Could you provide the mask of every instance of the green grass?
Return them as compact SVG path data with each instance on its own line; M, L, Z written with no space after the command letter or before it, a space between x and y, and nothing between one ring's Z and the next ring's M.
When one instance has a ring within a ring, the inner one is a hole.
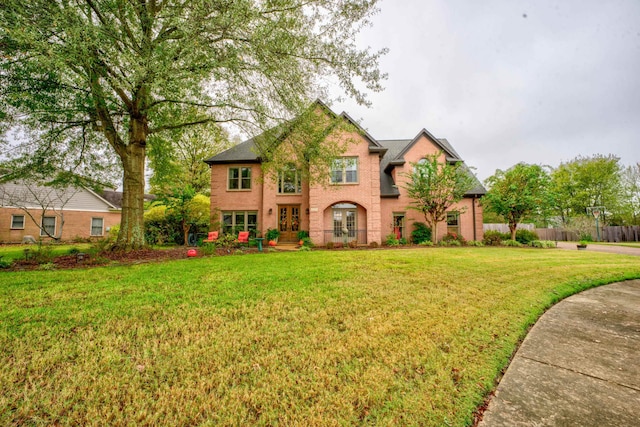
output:
M29 249L31 251L38 251L40 247L36 244L30 245L0 245L0 256L2 260L7 261L24 258L25 256L25 249ZM51 248L51 255L54 256L64 255L68 253L71 248L76 248L82 250L87 250L91 245L87 243L80 243L78 244L67 244L43 245L42 248Z
M93 425L385 425L462 426L471 424L473 412L495 385L495 380L528 328L547 307L566 296L596 285L640 276L638 258L604 253L506 248L427 248L402 250L293 252L190 259L165 263L68 271L0 272L0 425Z

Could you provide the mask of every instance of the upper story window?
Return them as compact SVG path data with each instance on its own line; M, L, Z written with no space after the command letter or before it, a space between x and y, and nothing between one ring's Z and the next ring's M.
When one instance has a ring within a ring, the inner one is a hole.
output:
M340 157L342 158L335 159L332 166L331 175L331 184L343 184L358 183L358 157Z
M25 216L23 215L12 215L11 225L11 229L24 229L25 225Z
M232 167L228 169L228 190L251 190L251 167Z
M279 173L278 178L278 194L299 194L302 192L301 183L301 175L299 171L294 168L290 168L289 170Z

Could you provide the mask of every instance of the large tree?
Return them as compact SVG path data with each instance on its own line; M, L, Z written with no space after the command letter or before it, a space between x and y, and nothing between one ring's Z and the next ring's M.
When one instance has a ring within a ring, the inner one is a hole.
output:
M562 163L551 173L552 183L552 189L554 196L554 207L556 212L565 224L573 216L586 214L586 207L597 206L603 206L610 214L618 211L622 203L621 167L619 163L619 158L613 155L606 156L597 154L590 157L579 156L570 161Z
M0 130L12 124L32 147L24 154L41 162L67 160L64 166L85 165L92 168L97 162L86 157L107 145L119 159L123 172L123 209L117 247L134 248L143 245L143 212L144 172L147 144L154 144L152 136L176 129L210 123L232 122L239 125L266 129L304 109L312 98L327 93L320 82L337 82L349 96L365 104L364 90L381 90L378 59L383 51L358 50L355 45L355 36L376 10L376 0L126 0L3 0L0 4ZM261 156L268 161L267 149Z
M550 175L542 166L519 163L506 171L497 170L495 174L488 178L485 182L489 189L483 198L483 208L502 216L507 220L511 234L511 239L515 240L517 225L522 219L528 216L538 214L542 215L551 203L550 182Z
M409 208L417 211L423 214L426 224L432 231L431 235L433 244L437 242L437 225L446 219L446 210L461 200L464 196L474 185L475 179L468 168L461 162L452 164L445 161L441 163L442 152L432 155L428 155L420 162L411 164L413 171L407 174L408 180L404 187L407 192L407 196L412 200Z

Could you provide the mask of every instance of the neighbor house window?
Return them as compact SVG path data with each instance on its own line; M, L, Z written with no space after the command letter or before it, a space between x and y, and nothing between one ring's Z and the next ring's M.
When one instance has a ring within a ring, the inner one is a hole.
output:
M460 217L459 212L448 212L447 215L447 232L450 233L455 233L460 236Z
M331 176L331 183L336 184L358 183L358 157L343 157L341 158L335 159L332 165Z
M247 190L251 189L251 167L233 167L228 169L228 190Z
M42 217L41 227L40 234L42 236L55 236L56 226L56 218L54 217Z
M400 239L404 237L405 219L405 213L394 213L393 216L393 232L397 239Z
M256 236L257 224L257 212L253 211L224 211L222 214L222 232L229 234L235 234L241 231L249 231L252 237Z
M12 215L11 228L12 229L24 229L25 217L24 215Z
M103 218L92 218L91 223L91 236L102 236L103 234L103 227L104 223Z
M278 194L301 194L301 175L299 171L294 168L291 168L283 172L280 172L278 176Z

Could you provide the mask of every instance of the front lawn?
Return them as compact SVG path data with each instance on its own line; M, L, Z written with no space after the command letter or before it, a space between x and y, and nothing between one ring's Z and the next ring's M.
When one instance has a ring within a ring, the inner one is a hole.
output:
M42 251L46 251L48 255L55 256L66 255L73 248L83 251L89 249L90 245L89 243L79 243L77 244L44 244L41 246L37 244L25 245L24 244L18 245L14 244L6 245L0 245L0 259L7 261L16 260L25 257L25 250L28 250L32 252Z
M474 411L495 384L495 380L530 324L551 304L568 295L597 284L640 277L639 258L593 252L499 248L428 248L393 250L291 252L190 259L154 264L64 271L0 272L0 419L2 425L42 424L47 425L359 425L470 425Z

